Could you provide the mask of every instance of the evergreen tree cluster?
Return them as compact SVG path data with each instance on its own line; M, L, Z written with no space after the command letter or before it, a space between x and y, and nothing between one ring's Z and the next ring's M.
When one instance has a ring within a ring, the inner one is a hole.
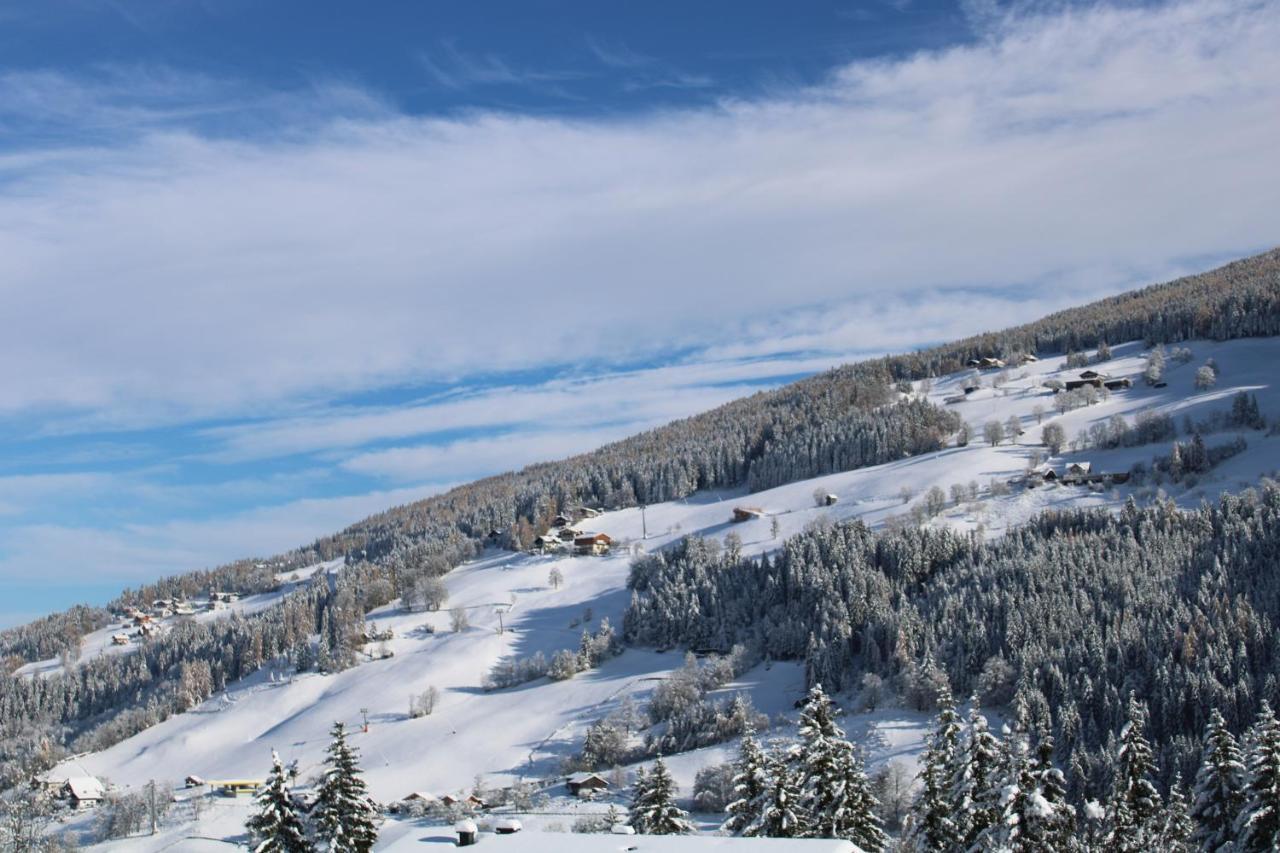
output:
M325 762L325 769L314 804L307 810L291 795L284 766L273 751L273 766L266 783L255 797L256 810L245 823L252 839L254 853L312 853L317 850L333 853L369 853L378 838L378 815L376 807L368 795L358 764L358 751L347 743L345 725L335 722Z
M1125 853L1156 851L1202 851L1206 853L1258 853L1280 849L1280 726L1266 703L1245 738L1247 756L1217 710L1212 711L1203 739L1203 751L1190 796L1178 772L1161 795L1154 749L1146 735L1147 711L1133 693L1127 699L1125 720L1111 747L1110 783L1098 800L1079 803L1071 799L1063 772L1054 765L1052 737L1043 728L1032 733L1025 705L1014 708L1014 721L1002 741L988 730L985 719L974 708L964 726L948 693L944 693L938 715L921 762L920 781L900 847L916 853L946 853L1116 850Z
M879 853L887 844L875 797L858 748L848 741L836 721L837 710L819 684L811 687L800 713L798 744L765 752L751 732L743 737L733 775L734 799L725 810L728 816L723 828L729 833L748 837L811 838L832 838L849 840L868 853Z
M967 693L980 690L990 702L1021 702L1035 727L1051 727L1058 758L1069 770L1073 796L1101 797L1110 776L1110 741L1128 716L1126 696L1135 689L1149 704L1148 735L1155 744L1163 785L1178 772L1190 779L1198 762L1198 738L1214 706L1234 728L1280 697L1277 663L1280 619L1280 489L1269 485L1187 513L1165 501L1141 510L1131 502L1118 514L1094 510L1047 513L991 543L950 531L918 529L874 533L858 521L810 530L789 540L778 553L755 558L734 557L697 538L634 562L624 636L632 643L712 649L742 643L762 657L804 660L808 681L848 690L871 672L921 709L931 708L947 682Z

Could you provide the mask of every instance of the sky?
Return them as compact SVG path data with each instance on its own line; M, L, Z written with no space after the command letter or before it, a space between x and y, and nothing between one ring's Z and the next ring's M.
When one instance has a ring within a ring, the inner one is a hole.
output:
M1280 2L1189 0L1156 3L1019 0L808 2L325 2L0 0L0 627L173 572L285 551L383 509L474 478L573 453L848 360L925 346L1201 269L1280 244Z

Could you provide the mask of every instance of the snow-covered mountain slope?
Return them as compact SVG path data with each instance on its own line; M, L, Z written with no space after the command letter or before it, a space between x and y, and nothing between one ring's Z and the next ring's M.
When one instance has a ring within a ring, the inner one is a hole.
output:
M720 538L736 532L746 553L766 552L815 521L857 518L879 526L919 503L930 488L978 482L979 496L950 507L930 522L998 534L1044 510L1076 506L1120 506L1129 495L1150 499L1155 487L1131 483L1098 490L1059 484L992 494L987 485L1017 479L1042 447L1041 430L1050 423L1062 425L1069 439L1098 422L1148 411L1199 421L1228 408L1236 391L1254 393L1265 417L1280 416L1280 391L1272 379L1280 357L1280 339L1248 339L1219 343L1191 342L1192 360L1169 368L1163 389L1142 384L1143 350L1136 342L1114 347L1115 359L1094 368L1135 382L1089 407L1058 415L1046 379L1075 377L1057 357L1009 370L998 388L992 387L995 371L978 374L983 387L965 396L961 389L976 376L971 371L938 379L917 391L958 411L974 430L971 444L861 470L838 473L749 495L739 492L701 493L685 500L606 513L582 525L613 537L613 552L599 558L493 552L446 575L450 607L465 607L470 626L454 633L449 612L409 613L394 603L370 615L368 620L395 633L386 645L395 655L331 675L265 670L196 708L61 769L106 777L119 787L136 789L152 778L258 778L266 773L272 749L299 763L304 778L318 768L334 720L352 726L374 798L395 801L416 790L443 793L468 789L478 774L494 785L553 777L564 758L579 749L584 728L630 696L641 702L657 682L682 662L682 652L631 648L596 669L559 683L543 679L512 689L486 691L480 686L485 673L504 657L577 647L582 630L607 617L618 629L629 598L625 587L631 554L663 547L688 534ZM1280 437L1253 430L1244 432L1249 447L1190 486L1165 486L1171 497L1187 505L1248 486L1280 466ZM873 715L850 715L844 725L857 735L875 723L872 764L892 759L912 764L928 721L923 715L883 709ZM775 717L788 713L805 686L799 665L778 663L758 666L723 692L748 691L758 709ZM1121 472L1169 451L1168 442L1114 450L1072 452L1051 461L1060 468L1071 461L1091 461L1095 471ZM698 767L727 759L732 744L671 758L674 773L686 792ZM1018 419L1025 432L1015 442L989 446L981 439L985 422ZM430 687L441 692L433 715L409 719L409 697ZM1221 370L1216 388L1196 390L1194 371L1210 357ZM734 524L731 511L737 507L759 507L763 517ZM836 504L818 506L814 494L837 496ZM549 581L553 569L564 575L558 588ZM1237 433L1226 432L1209 437L1216 444Z

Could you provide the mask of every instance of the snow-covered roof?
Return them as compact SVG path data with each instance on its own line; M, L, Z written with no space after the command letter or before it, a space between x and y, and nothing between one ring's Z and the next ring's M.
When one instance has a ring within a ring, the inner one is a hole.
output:
M579 772L569 776L566 781L570 784L582 784L591 780L596 780L608 784L606 779L598 773L592 772Z
M527 831L504 835L481 833L479 837L479 850L485 853L705 853L833 853L861 853L860 849L848 841L823 839L744 838L700 835L680 836L587 834ZM385 853L406 853L425 849L416 832L412 833L381 849Z
M97 778L88 776L69 778L66 783L68 789L73 797L79 800L94 800L101 799L105 792L104 786Z

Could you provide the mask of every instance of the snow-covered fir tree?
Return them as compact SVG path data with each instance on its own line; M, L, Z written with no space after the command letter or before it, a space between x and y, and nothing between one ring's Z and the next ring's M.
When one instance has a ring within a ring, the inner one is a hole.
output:
M1187 794L1179 772L1171 784L1164 812L1160 834L1161 849L1162 853L1191 853L1195 848L1191 840L1194 829L1194 824L1190 816Z
M1280 850L1280 725L1269 704L1264 702L1257 721L1249 733L1247 762L1248 778L1244 794L1244 804L1236 823L1237 848L1245 853Z
M639 834L660 835L687 834L694 830L686 815L675 803L676 786L663 760L659 756L649 773L638 772L635 783L632 802L630 807L631 825Z
M955 807L954 817L961 847L966 850L978 843L980 837L999 820L1001 811L1001 751L999 741L990 731L986 717L979 712L975 702L969 714L959 760L948 797Z
M734 798L726 808L727 818L723 825L724 831L737 835L754 835L762 825L762 819L770 789L767 757L753 734L749 732L741 739L738 756L734 764L733 790Z
M802 796L798 783L798 778L784 755L774 751L769 754L767 768L769 787L757 823L749 826L744 830L743 835L778 838L802 837L806 829L805 816L801 802Z
M920 788L912 805L911 814L903 840L903 848L920 853L939 853L956 849L960 840L960 833L955 821L956 808L951 798L951 781L958 773L961 745L961 721L948 687L943 685L938 699L939 711L934 728L928 739L921 761Z
M273 766L265 785L255 797L256 812L245 822L252 838L252 850L256 853L309 853L315 849L307 838L306 829L297 807L291 798L284 768L278 754L273 751L272 756Z
M331 730L331 741L325 761L326 769L317 793L317 799L312 814L316 836L324 843L329 853L369 853L377 839L376 808L368 796L366 784L360 775L357 750L346 742L345 724L337 721Z
M877 853L886 845L878 810L878 803L873 794L860 756L835 721L836 709L819 684L810 689L800 713L798 732L801 741L793 750L791 758L798 771L805 822L805 835L810 837L847 839L869 853Z
M1108 839L1114 850L1136 853L1157 849L1160 845L1163 811L1161 798L1152 781L1154 766L1152 748L1145 736L1146 713L1143 707L1131 692L1128 703L1127 720L1121 730L1116 772L1108 813L1110 830Z
M1039 737L1036 749L1036 756L1032 766L1035 789L1026 818L1023 834L1028 849L1066 850L1076 833L1076 810L1067 798L1067 785L1062 771L1053 764L1054 746L1053 737L1044 731Z
M1243 757L1236 739L1229 730L1220 712L1215 708L1211 712L1203 740L1202 760L1195 777L1192 807L1190 813L1195 826L1192 838L1198 849L1210 853L1232 850L1236 838L1235 825L1243 806L1246 771Z

